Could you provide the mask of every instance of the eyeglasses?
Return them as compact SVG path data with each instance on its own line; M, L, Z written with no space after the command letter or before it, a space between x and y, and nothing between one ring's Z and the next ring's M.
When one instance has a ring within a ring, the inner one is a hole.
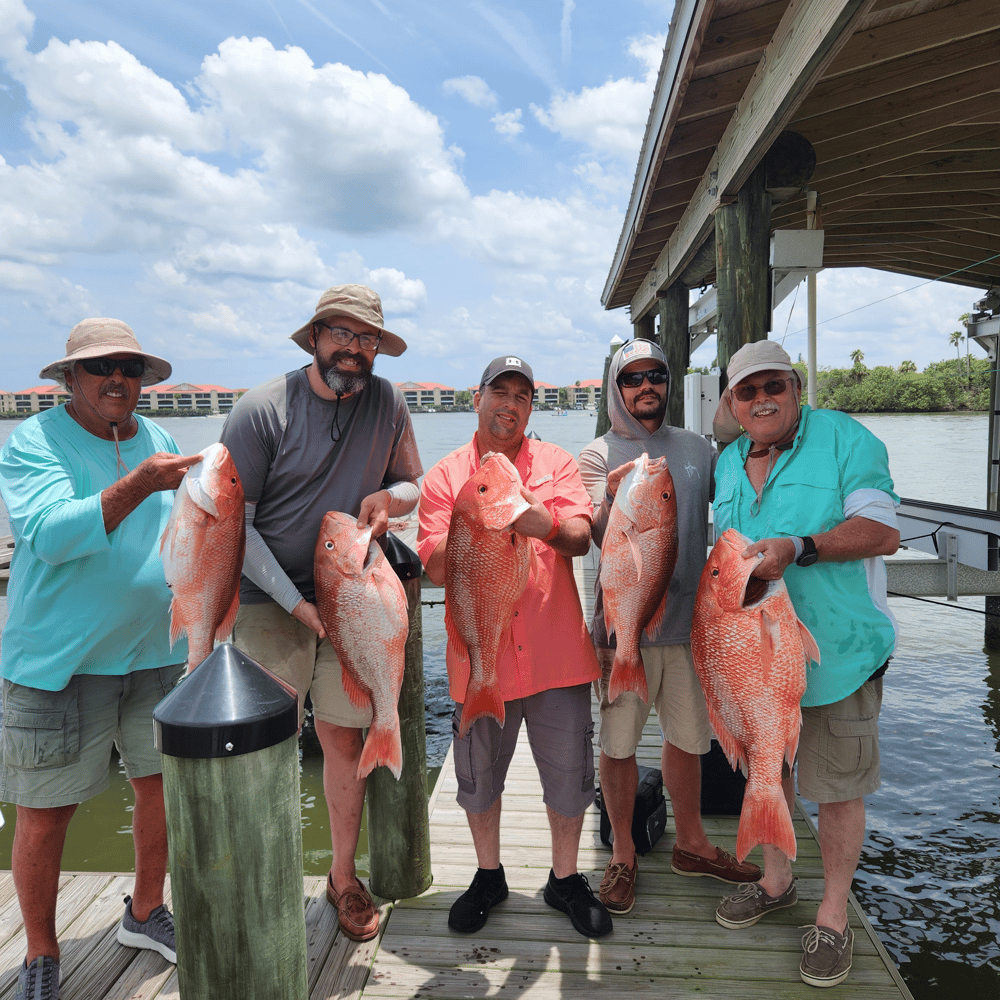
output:
M119 369L125 378L137 378L142 376L146 369L146 362L144 358L126 359L116 359L104 357L81 359L79 363L87 373L94 376L107 377L113 374L115 370Z
M370 351L378 349L382 334L360 333L355 333L348 329L341 327L334 327L317 321L316 326L329 333L334 342L342 346L347 346L356 338L361 349Z
M750 384L740 384L732 389L732 395L739 401L744 403L753 401L757 397L758 390L762 389L765 395L775 397L784 394L792 378L769 380L761 386Z
M666 383L668 379L668 373L664 369L656 368L657 369L627 372L619 376L617 380L619 387L638 388L646 379L652 385L660 385Z

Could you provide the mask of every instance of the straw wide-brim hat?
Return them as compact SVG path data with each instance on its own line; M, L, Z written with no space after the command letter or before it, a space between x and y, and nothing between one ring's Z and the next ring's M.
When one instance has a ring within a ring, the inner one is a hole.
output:
M312 325L318 321L338 316L348 316L363 322L382 335L377 353L398 357L406 350L407 345L401 337L385 329L381 301L378 294L366 286L355 284L347 284L327 289L320 298L314 316L303 326L291 335L291 340L312 356L313 350L309 343Z
M130 353L143 357L146 362L146 368L142 377L142 385L151 385L164 381L171 375L172 367L169 362L142 349L130 327L122 321L111 318L89 318L80 322L71 330L66 345L66 356L41 369L40 378L55 380L66 389L64 374L77 361L120 353Z

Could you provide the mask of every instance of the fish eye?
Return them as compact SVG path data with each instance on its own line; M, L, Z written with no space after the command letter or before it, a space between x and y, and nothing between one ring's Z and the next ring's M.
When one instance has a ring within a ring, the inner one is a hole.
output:
M669 501L671 497L671 495L669 491L664 491L662 495L662 499L665 501Z
M710 574L714 577L718 577L719 575L719 569L717 568L713 568L712 570L712 574Z
M334 547L332 542L328 540L328 541L325 542L324 546L327 551L332 550Z
M478 490L479 494L483 494L488 491L487 490L487 486L485 484L480 486Z

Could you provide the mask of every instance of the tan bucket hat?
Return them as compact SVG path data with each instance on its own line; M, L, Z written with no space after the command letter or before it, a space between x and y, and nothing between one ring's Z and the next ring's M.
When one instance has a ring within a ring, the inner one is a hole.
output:
M48 365L40 371L39 378L55 380L66 389L64 374L76 361L126 352L142 356L146 362L146 368L142 378L142 385L152 385L163 381L170 377L173 367L165 360L142 350L132 329L122 321L111 318L89 318L80 322L71 330L66 345L66 356Z
M384 328L381 300L378 294L366 286L355 284L345 284L327 289L320 298L315 313L308 323L292 334L290 339L312 356L313 351L309 343L312 324L318 321L337 316L349 316L366 324L383 335L377 352L398 358L408 347L403 339Z

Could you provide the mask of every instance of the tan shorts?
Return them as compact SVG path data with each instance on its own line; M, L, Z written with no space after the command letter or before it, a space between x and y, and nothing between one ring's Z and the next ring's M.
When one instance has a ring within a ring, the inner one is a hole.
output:
M310 694L315 718L345 728L366 728L372 724L371 706L359 709L352 704L343 688L342 669L333 647L327 639L320 640L314 632L275 603L240 605L233 630L233 644L244 653L293 686L298 694L300 724L302 720L305 695Z
M624 759L634 755L651 709L655 707L661 731L667 741L685 752L698 755L708 752L711 746L712 730L703 693L694 670L689 643L663 646L642 647L642 654L650 703L645 703L633 692L623 693L610 705L607 700L607 692L615 650L597 648L596 652L602 668L602 678L595 682L595 692L600 702L600 721L599 742L602 750L613 759Z
M123 675L75 674L63 690L53 692L24 686L3 680L3 720L0 729L0 800L31 808L56 808L83 802L108 789L112 744L117 746L128 780L148 777L162 772L161 756L153 742L153 712L157 704L171 691L184 670L182 664L139 670Z
M839 702L829 705L802 708L802 726L797 758L797 774L798 790L803 797L818 803L847 802L874 792L880 785L880 759L878 737L878 721L882 700L883 678L868 681L854 693Z

